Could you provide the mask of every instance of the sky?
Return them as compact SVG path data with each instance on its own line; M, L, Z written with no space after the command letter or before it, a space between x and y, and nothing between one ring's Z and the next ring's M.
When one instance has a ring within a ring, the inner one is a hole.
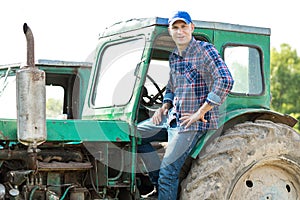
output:
M133 18L148 17L169 17L171 13L177 10L185 10L189 12L192 18L197 20L221 22L271 28L271 48L273 47L280 50L280 44L285 43L289 44L292 48L300 52L300 29L299 24L300 14L296 5L297 1L293 0L278 1L260 0L243 1L239 0L215 0L211 1L195 0L153 0L149 1L139 0L110 0L106 1L96 0L16 0L0 1L0 65L13 63L26 62L26 39L23 32L23 24L26 22L33 32L35 45L35 59L50 59L72 61L85 61L88 56L96 46L99 34L103 32L106 28L117 22Z

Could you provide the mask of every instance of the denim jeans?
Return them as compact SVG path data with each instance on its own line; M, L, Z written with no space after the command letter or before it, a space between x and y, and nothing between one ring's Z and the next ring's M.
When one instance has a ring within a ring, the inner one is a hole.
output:
M152 183L158 186L158 199L161 200L176 200L177 196L178 187L180 170L191 151L196 144L198 140L205 132L199 132L195 131L180 133L178 128L172 128L168 126L166 118L163 118L162 124L158 125L154 125L150 119L142 122L138 124L138 131L140 132L142 139L142 144L138 146L138 152L145 164L149 172L149 176ZM164 157L161 163L158 155L153 147L149 142L156 141L167 141L167 135L168 137L168 145Z
M141 145L138 145L137 151L139 156L141 157L148 171L150 180L151 181L153 185L158 186L159 169L160 169L161 163L160 159L155 149L150 142L157 141L159 141L164 142L168 140L168 133L167 129L168 129L166 117L164 115L162 122L158 125L156 125L152 123L151 119L148 119L143 121L138 124L137 129L142 139Z

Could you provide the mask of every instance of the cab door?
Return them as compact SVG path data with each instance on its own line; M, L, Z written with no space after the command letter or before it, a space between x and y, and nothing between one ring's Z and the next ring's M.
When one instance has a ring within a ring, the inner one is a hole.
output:
M270 57L269 52L270 38L269 31L271 30L264 28L250 27L239 25L222 24L218 29L218 23L214 32L213 42L217 49L220 53L229 68L235 82L232 90L223 106L223 110L227 112L233 110L244 108L269 108L270 102L269 75Z

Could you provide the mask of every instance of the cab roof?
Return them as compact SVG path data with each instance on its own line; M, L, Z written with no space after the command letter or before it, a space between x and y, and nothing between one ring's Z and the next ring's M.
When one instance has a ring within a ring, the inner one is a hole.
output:
M72 67L85 67L90 68L92 67L92 63L91 62L87 62L71 61L55 60L43 59L39 59L35 61L35 65L40 66L49 66ZM0 69L13 68L18 68L25 65L23 64L25 63L11 63L13 64L8 64L0 65Z
M99 38L107 37L110 36L135 30L152 26L168 26L168 18L154 17L152 18L141 18L137 19L137 18L126 20L128 21L122 21L118 22L107 28L105 30L102 34L99 35ZM196 29L199 28L203 29L220 30L236 32L240 32L258 34L270 36L271 34L271 30L270 28L251 26L245 25L233 24L221 22L203 21L197 20L193 20Z

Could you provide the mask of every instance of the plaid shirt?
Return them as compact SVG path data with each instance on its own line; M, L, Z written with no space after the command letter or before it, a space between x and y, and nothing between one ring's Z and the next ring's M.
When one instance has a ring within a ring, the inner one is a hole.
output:
M218 120L219 116L218 105L221 105L232 88L233 84L233 80L229 70L216 49L212 44L201 41L197 41L193 37L190 43L186 50L182 52L182 56L179 56L177 47L172 53L169 58L170 68L170 76L168 84L167 83L166 93L164 97L164 103L167 102L171 103L173 107L169 112L169 121L175 118L177 119L177 124L180 128L180 132L191 131L204 131L210 129L218 129ZM205 114L205 119L209 122L205 123L199 120L188 128L180 126L180 123L179 119L183 113L195 113L205 101L214 106L213 109Z

